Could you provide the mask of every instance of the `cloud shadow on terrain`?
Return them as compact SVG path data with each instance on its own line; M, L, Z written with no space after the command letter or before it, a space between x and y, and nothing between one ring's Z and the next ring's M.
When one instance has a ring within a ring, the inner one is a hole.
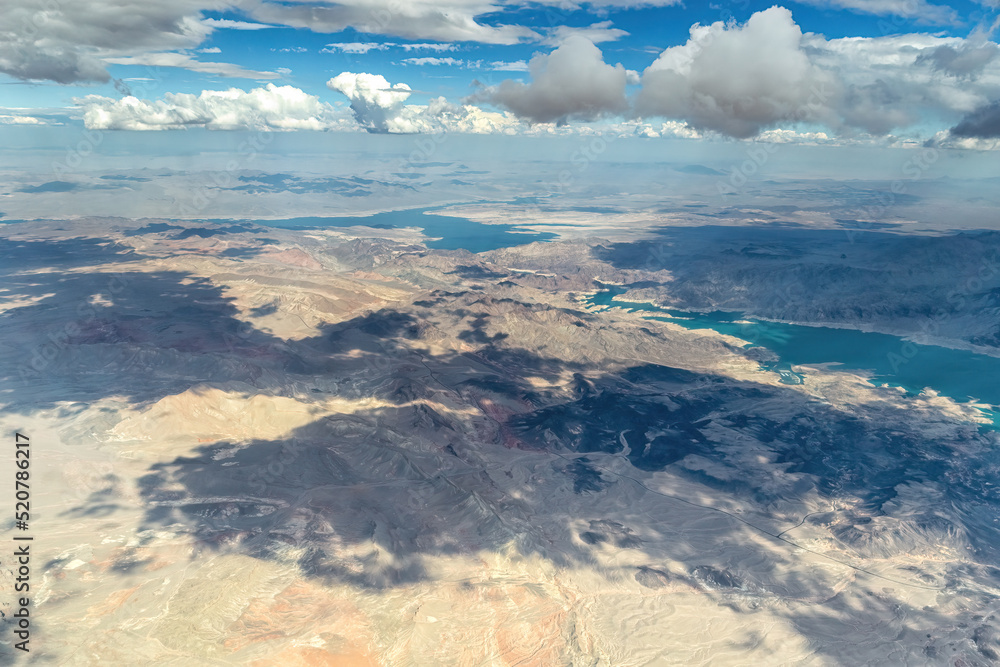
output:
M852 619L820 604L837 598L836 580L817 569L791 569L794 548L767 535L794 540L796 523L829 527L844 550L863 560L888 558L948 539L971 548L944 581L914 566L912 584L961 588L968 577L1000 582L995 487L1000 458L973 429L947 442L906 431L907 411L897 405L888 424L810 400L796 390L652 364L635 364L619 372L538 354L486 329L490 316L465 293L435 293L434 309L459 312L467 328L458 336L473 352L433 354L415 347L429 328L412 313L386 309L323 328L319 336L287 341L249 326L220 287L181 271L121 272L121 290L108 290L109 272L65 272L138 257L89 240L3 247L26 261L3 276L6 299L37 299L0 313L0 325L9 333L7 360L30 359L40 338L79 323L45 367L30 402L17 402L18 370L7 370L1 400L25 415L69 401L87 403L118 395L139 407L205 383L241 382L268 396L305 386L313 395L359 401L356 411L320 418L278 439L206 444L189 455L153 465L137 484L147 509L141 529L171 526L194 535L200 549L296 564L305 576L377 590L428 579L425 558L491 552L538 555L560 566L596 566L598 551L633 549L648 561L632 574L644 588L689 587L749 615L764 605L788 616L804 637L830 641ZM945 613L905 607L886 594L858 614L893 619L895 639L908 641L907 618L946 627ZM653 470L705 489L703 497L666 498L646 485ZM101 516L117 509L109 494L96 494L71 510L81 516ZM935 502L908 506L905 522L890 516L920 487L940 496ZM803 518L797 500L808 495L827 501L831 511ZM648 517L699 516L697 531ZM898 585L859 574L855 585L877 590ZM772 561L759 556L760 542L784 549ZM125 558L115 571L124 575L142 564ZM17 273L28 268L57 266L62 273ZM475 418L453 411L456 404L478 408ZM736 504L751 508L741 516L719 510ZM984 630L983 656L997 643ZM576 315L584 328L595 316L583 312ZM977 452L973 458L953 456L962 448ZM542 387L528 377L543 377L554 381Z
M740 311L749 316L794 322L828 322L849 324L884 324L960 338L977 345L1000 347L1000 328L994 315L1000 299L1000 231L964 232L946 236L906 235L851 229L780 229L708 225L696 227L662 227L651 241L607 243L593 247L592 256L622 270L670 271L671 281L651 290L673 307L694 310Z

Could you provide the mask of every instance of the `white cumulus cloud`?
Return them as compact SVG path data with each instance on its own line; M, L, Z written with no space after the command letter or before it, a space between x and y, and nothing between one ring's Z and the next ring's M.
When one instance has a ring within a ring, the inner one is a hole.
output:
M510 110L520 117L532 122L564 122L571 119L592 120L606 114L624 113L628 107L624 91L629 78L628 71L620 64L612 66L604 62L602 53L591 41L580 35L571 35L556 49L550 53L537 55L528 63L532 81L528 84L507 80L494 87L482 91L473 98L487 100Z
M245 91L235 88L223 91L204 91L198 95L178 93L167 93L162 100L148 101L129 96L119 99L91 95L73 100L82 108L84 122L87 128L105 130L166 130L199 127L215 130L305 130L352 129L353 123L333 106L292 86L277 86L268 83L265 87Z
M0 114L0 124L9 125L47 125L48 123L42 119L31 116Z
M433 99L426 105L404 104L410 93L405 84L390 85L383 77L371 74L344 72L327 84L351 98L354 117L345 109L326 102L295 87L270 84L247 91L235 88L221 91L203 91L199 94L168 93L158 100L146 100L127 95L119 100L94 94L73 100L81 109L85 126L90 129L139 131L202 128L213 130L264 130L365 131L397 134L454 132L463 133L517 133L525 130L522 124L513 114L484 110L473 105L449 103L443 96ZM45 122L22 115L0 114L0 124L35 124Z
M893 131L921 121L951 124L960 116L1000 96L1000 58L995 57L996 45L972 39L950 38L924 34L909 34L869 38L843 38L828 40L820 35L806 35L802 41L814 64L837 75L841 82L842 94L833 100L834 110L844 124L877 134Z
M473 105L462 105L450 103L441 96L430 101L428 105L406 105L386 123L390 133L431 133L452 132L478 134L492 134L496 133L515 134L524 129L522 125L512 114L487 111Z
M352 110L359 124L370 132L382 133L389 132L389 121L400 114L404 103L411 93L408 85L404 84L391 85L383 76L364 73L344 72L326 82L328 87L345 95L350 101Z
M403 83L391 84L383 76L366 73L344 72L326 82L328 87L345 95L351 101L351 108L359 125L369 132L398 134L451 132L470 133L514 133L523 128L519 120L512 114L484 110L472 104L452 104L442 97L434 98L426 105L405 104L411 93L410 87Z
M636 110L641 115L683 119L699 130L709 129L736 137L750 137L779 121L822 120L825 99L833 94L833 78L813 65L802 46L802 34L787 8L773 7L753 15L744 26L733 26L718 22L708 26L694 25L688 43L666 49L642 75L642 88L637 97Z
M966 39L914 34L829 39L816 33L803 34L787 9L776 7L753 14L745 25L717 23L693 26L687 43L667 49L644 71L634 111L644 117L663 117L686 121L699 130L711 130L743 139L778 126L799 123L822 126L843 137L861 134L883 135L925 123L953 123L960 116L1000 96L1000 64L996 45L979 37Z

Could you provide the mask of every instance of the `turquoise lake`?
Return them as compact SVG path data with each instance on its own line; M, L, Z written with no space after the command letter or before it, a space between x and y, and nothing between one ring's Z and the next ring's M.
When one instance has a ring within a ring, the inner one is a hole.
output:
M506 224L485 224L459 217L440 215L432 212L442 207L422 208L383 212L361 217L303 217L280 220L245 220L262 226L291 229L346 227L360 225L386 229L409 227L422 227L424 235L438 239L425 243L429 248L449 250L465 249L475 253L501 248L511 247L536 241L546 241L556 238L555 234L531 231ZM212 220L217 223L238 221Z
M626 292L627 288L602 284L603 290L585 300L596 307L619 307L632 311L660 313L647 318L666 321L691 329L710 329L748 341L750 346L760 346L772 351L780 358L780 363L764 366L773 371L782 371L791 365L837 363L842 370L869 371L871 383L898 386L913 394L927 387L958 401L978 400L996 407L1000 404L1000 358L944 347L911 343L897 336L846 329L798 325L747 319L739 312L692 312L668 309L645 303L614 301L614 297ZM1000 416L993 412L994 425L1000 427Z

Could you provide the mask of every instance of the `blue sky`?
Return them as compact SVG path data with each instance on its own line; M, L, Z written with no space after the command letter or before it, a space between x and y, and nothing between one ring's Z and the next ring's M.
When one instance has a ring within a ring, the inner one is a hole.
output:
M535 132L548 124L566 131L596 123L625 123L623 131L652 136L715 137L817 141L948 142L966 147L991 148L996 143L994 106L1000 97L1000 61L995 40L998 12L994 0L935 3L924 0L813 0L781 3L742 2L676 3L671 0L606 0L578 5L469 0L395 2L386 0L264 2L247 0L223 3L195 0L155 3L127 0L122 11L106 13L110 0L82 0L41 19L41 0L12 0L0 8L0 20L22 29L0 35L0 66L5 122L52 122L53 109L68 109L62 122L84 122L100 129L237 128L243 108L220 111L214 101L163 101L178 92L200 97L204 91L263 89L256 99L237 100L233 105L255 104L254 121L272 129L358 129L370 132L452 131ZM475 105L475 112L417 108L441 97L450 105ZM719 23L707 42L690 41L692 26ZM821 105L796 94L796 88L828 88ZM291 110L287 122L259 109L276 104ZM535 58L548 75L536 81L524 65ZM332 86L328 82L344 71L366 76ZM151 105L121 105L128 93ZM960 136L948 134L951 127L973 128ZM290 101L294 89L307 97Z

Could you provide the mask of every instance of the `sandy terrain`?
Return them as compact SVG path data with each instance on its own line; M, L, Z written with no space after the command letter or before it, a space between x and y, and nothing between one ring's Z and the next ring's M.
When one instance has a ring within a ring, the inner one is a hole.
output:
M203 236L140 230L151 222L91 221L73 226L33 223L2 228L0 423L5 437L27 432L32 442L32 659L14 652L8 627L0 638L3 661L67 665L735 665L992 664L1000 655L1000 559L996 508L997 437L973 406L929 393L914 397L826 367L810 368L806 385L783 385L731 337L648 320L620 310L588 311L578 300L599 279L623 284L678 275L672 265L628 267L579 240L472 255L463 251L429 251L408 239L366 239L348 231L315 233L257 229ZM3 591L11 590L12 565L0 557Z

